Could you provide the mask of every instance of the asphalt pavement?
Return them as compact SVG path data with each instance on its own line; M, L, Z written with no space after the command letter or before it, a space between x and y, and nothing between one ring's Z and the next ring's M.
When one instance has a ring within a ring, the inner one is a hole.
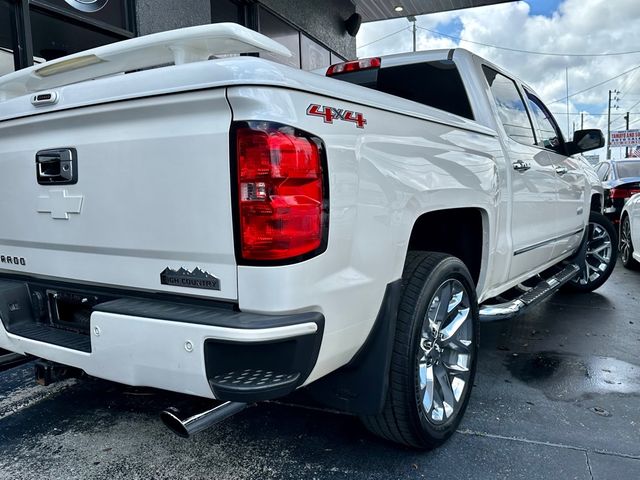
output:
M187 409L209 408L210 402L153 390L131 388L90 378L70 379L45 387L34 384L32 363L9 367L0 372L0 479L260 479L589 479L640 480L640 272L630 272L618 266L605 286L593 294L560 293L515 320L482 324L479 369L470 405L458 432L442 447L430 452L419 452L382 441L369 434L354 417L315 408L296 399L258 405L188 440L174 436L159 422L158 412L171 405Z

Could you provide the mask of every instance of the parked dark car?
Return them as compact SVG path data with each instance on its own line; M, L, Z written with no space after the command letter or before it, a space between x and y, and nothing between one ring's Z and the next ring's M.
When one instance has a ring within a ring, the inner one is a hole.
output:
M615 223L619 223L622 209L626 201L633 195L640 192L640 159L623 159L619 160L609 160L599 163L596 168L596 171L603 184L604 190L604 212L607 217Z

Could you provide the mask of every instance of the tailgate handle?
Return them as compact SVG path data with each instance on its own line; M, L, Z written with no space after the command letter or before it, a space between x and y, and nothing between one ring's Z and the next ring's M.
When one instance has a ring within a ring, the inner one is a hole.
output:
M36 153L36 171L38 183L42 185L49 185L56 184L60 185L77 183L78 178L77 159L77 151L73 148L58 148L60 149L43 150Z

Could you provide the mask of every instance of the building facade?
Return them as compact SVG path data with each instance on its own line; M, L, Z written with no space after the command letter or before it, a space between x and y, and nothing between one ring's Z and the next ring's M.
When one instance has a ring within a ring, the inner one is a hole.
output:
M260 32L282 43L292 51L293 56L287 59L262 55L268 58L307 70L324 67L342 60L355 57L355 38L346 31L345 21L357 10L352 0L146 0L0 0L0 75L28 66L106 44L142 35L183 27L222 22L235 22Z

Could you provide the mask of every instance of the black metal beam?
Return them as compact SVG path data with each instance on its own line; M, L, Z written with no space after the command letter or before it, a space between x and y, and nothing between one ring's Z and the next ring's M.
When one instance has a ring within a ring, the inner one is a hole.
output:
M14 367L32 360L33 359L26 356L14 353L10 353L0 349L0 372Z
M16 69L26 68L33 65L33 52L31 34L31 26L29 14L29 0L11 0L14 12L12 24L12 32L15 43L14 54L14 65Z

